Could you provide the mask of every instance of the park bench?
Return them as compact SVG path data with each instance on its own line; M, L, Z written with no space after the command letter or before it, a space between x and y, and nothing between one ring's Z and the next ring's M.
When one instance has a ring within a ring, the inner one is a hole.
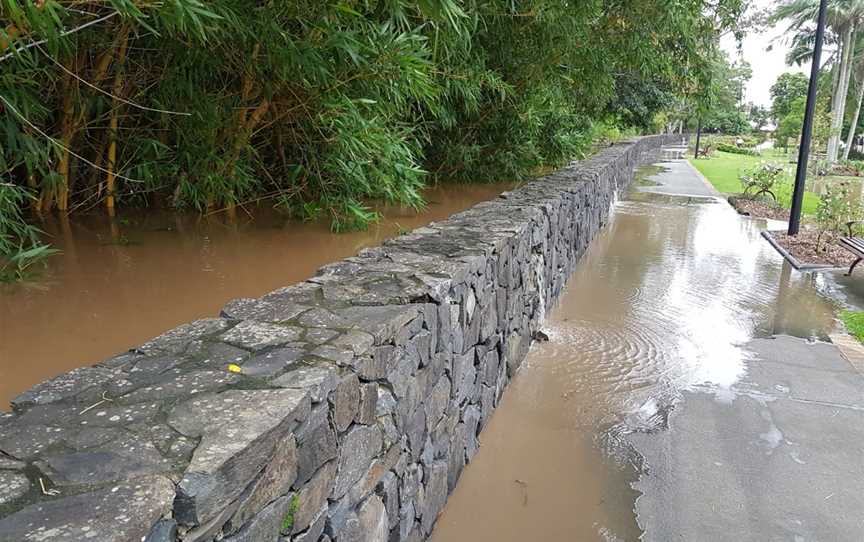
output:
M850 276L855 268L864 258L864 238L856 237L842 237L839 241L839 245L856 256L856 260L851 265L846 275Z

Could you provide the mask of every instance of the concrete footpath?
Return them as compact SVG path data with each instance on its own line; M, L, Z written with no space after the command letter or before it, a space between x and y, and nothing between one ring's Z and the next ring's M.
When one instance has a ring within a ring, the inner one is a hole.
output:
M685 392L669 413L667 427L656 431L630 434L628 441L644 460L643 473L634 486L641 494L635 506L639 527L645 532L641 540L658 541L686 540L691 541L864 541L864 376L846 360L836 345L786 336L753 339L743 347L750 354L745 375L730 388L704 387ZM662 185L649 191L705 196L705 184L686 163L678 162L656 178Z
M783 336L751 341L745 348L754 354L745 377L730 390L709 389L687 393L670 414L667 429L653 433L631 434L629 441L644 458L649 469L634 486L642 493L636 504L637 520L645 533L643 540L729 540L864 541L864 378L842 356L836 346L826 343L812 343L793 337Z

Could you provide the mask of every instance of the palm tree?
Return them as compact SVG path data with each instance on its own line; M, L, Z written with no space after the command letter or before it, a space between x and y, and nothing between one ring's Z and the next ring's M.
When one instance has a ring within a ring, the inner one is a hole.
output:
M836 162L840 147L841 134L856 48L856 31L864 22L864 0L829 0L828 7L827 23L834 40L838 43L839 64L835 69L832 85L831 116L831 131L828 142L827 158L830 163ZM776 21L789 20L788 30L794 33L793 43L801 44L810 41L809 35L813 32L811 24L817 17L820 0L789 0L776 8L771 20ZM802 47L797 47L793 50L799 51Z

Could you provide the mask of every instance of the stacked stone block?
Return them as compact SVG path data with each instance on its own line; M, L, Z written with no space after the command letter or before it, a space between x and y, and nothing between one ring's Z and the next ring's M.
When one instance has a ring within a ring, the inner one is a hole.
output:
M426 539L464 467L479 450L478 436L525 356L547 308L556 300L588 243L605 222L616 193L631 180L634 167L667 139L658 135L616 145L589 159L449 218L322 268L312 279L254 299L237 299L224 306L220 317L185 324L123 354L44 382L15 399L13 413L0 416L0 541L255 541L280 542L418 541Z

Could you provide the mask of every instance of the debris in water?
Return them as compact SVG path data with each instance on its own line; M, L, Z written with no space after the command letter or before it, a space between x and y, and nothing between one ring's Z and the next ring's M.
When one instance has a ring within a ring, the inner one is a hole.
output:
M523 492L523 506L527 507L528 503L528 493L527 484L526 482L519 479L515 479L514 482L520 486L522 488Z
M548 342L550 339L549 335L543 331L541 330L537 330L539 331L534 332L533 337L532 337L535 341L540 342Z

